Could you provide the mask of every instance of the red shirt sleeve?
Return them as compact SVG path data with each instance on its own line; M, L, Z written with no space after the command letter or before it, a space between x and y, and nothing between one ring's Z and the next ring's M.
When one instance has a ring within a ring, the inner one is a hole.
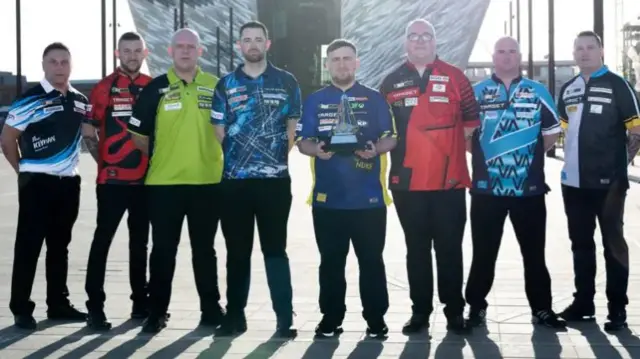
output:
M91 110L88 117L93 122L95 126L100 126L104 120L107 108L109 105L109 95L110 89L111 77L109 76L98 83L91 91L89 100L91 105Z
M474 92L470 82L466 76L461 73L458 77L458 84L460 92L461 100L460 105L462 113L463 122L465 127L476 127L480 125L479 114L479 105L476 100Z

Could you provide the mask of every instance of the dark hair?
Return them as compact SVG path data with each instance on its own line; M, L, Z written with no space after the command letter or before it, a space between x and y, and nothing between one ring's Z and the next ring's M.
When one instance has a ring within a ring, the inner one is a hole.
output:
M240 36L242 36L243 31L246 29L262 29L265 35L265 38L268 38L268 31L266 25L261 22L257 21L251 21L246 23L241 26L239 32Z
M67 46L60 42L55 42L50 44L44 49L42 57L44 58L50 52L56 50L61 50L65 51L70 54L70 50Z
M597 42L599 47L602 48L603 45L601 37L596 33L594 31L588 30L587 31L583 31L578 34L576 38L585 37L591 37L595 38L596 42Z
M330 53L340 48L347 47L351 48L356 54L358 52L354 43L348 40L344 39L334 39L328 46L326 50L326 56L329 56L329 52Z
M141 35L135 32L127 32L123 34L119 37L118 44L119 46L122 41L143 41Z

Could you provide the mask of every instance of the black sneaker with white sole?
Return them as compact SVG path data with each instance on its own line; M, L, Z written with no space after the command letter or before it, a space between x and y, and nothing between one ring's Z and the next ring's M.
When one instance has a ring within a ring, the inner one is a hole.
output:
M551 310L537 310L532 313L532 323L556 329L564 329L567 325L565 321L561 319L556 313Z
M315 333L317 337L331 337L338 336L343 333L343 329L340 322L331 319L325 316L317 326L315 329Z

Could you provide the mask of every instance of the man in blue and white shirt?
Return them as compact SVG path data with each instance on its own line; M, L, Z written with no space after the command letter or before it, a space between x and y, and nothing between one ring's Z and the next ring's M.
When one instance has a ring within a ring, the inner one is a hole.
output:
M540 324L555 328L561 328L565 325L552 310L551 280L545 261L546 204L545 195L549 189L545 182L544 166L545 152L553 146L561 131L558 115L552 97L543 85L520 75L521 56L518 43L508 36L497 41L493 58L495 71L492 77L474 85L475 96L480 106L481 127L471 138L472 164L473 168L470 217L473 246L473 258L466 290L466 299L470 306L469 324L473 326L482 324L485 320L487 304L486 297L491 289L495 274L495 266L506 218L510 217L523 257L525 276L525 288L534 321Z
M44 50L43 57L44 78L39 84L25 92L10 108L0 139L4 155L18 175L19 209L12 279L10 308L15 317L15 326L26 329L36 329L36 322L32 314L36 304L30 298L38 260L43 243L47 245L46 266L48 319L85 321L86 315L73 307L68 300L67 276L68 266L68 247L79 209L81 179L78 174L82 122L86 122L90 106L86 97L70 86L68 81L71 68L71 56L67 47L60 43L53 43Z

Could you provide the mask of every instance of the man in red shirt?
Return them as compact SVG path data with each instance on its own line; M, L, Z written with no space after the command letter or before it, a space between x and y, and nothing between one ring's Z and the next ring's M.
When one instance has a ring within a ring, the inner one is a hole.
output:
M133 143L127 125L132 112L132 107L141 89L150 82L152 78L139 72L147 53L144 42L139 34L128 32L120 37L116 54L120 60L120 67L96 85L90 96L92 124L83 124L83 136L88 149L98 164L97 187L97 225L89 256L85 288L88 296L87 307L89 311L88 326L94 329L107 330L111 328L111 324L107 321L103 308L105 299L104 286L107 257L112 240L125 211L128 211L129 245L129 271L133 305L131 317L141 319L147 317L147 248L149 233L149 222L144 191L144 179L149 159Z
M396 210L404 232L407 246L407 266L413 315L403 328L404 333L415 333L427 328L432 310L433 284L433 274L431 254L432 243L436 253L439 293L440 301L446 305L444 310L448 323L447 329L460 333L468 331L463 315L465 303L462 293L463 279L462 243L466 221L466 188L470 188L470 178L466 162L465 143L479 125L478 106L470 83L461 70L439 59L436 53L436 40L434 27L426 20L416 20L407 25L405 43L408 59L383 80L381 90L392 108L398 132L398 145L391 153L391 167L389 177L389 186L392 191Z

